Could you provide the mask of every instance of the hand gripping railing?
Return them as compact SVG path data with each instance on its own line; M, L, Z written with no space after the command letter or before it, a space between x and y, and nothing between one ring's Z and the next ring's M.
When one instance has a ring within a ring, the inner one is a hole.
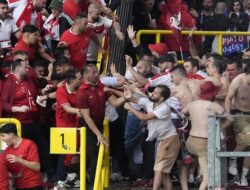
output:
M94 184L94 190L103 190L103 189L108 187L109 185L109 175L110 171L109 154L109 147L106 147L102 144L100 144L98 156L97 163L95 179ZM103 136L108 139L109 139L109 123L108 119L105 119L104 121L104 125Z

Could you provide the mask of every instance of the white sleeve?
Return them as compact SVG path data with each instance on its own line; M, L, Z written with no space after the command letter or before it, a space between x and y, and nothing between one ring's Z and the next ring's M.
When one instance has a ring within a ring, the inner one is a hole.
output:
M153 111L153 112L156 116L158 119L164 119L170 116L171 112L170 111L169 105L168 107L167 104L163 103L158 109L154 110Z
M101 82L107 86L117 86L117 78L115 77L103 76L105 77L101 77L100 80Z
M151 102L150 101L148 98L139 98L138 105L140 105L146 107L147 104Z
M128 70L126 70L125 77L128 81L129 80L133 78L133 77L132 73ZM137 71L136 67L133 67L134 70Z
M153 77L149 79L150 86L155 87L158 85L165 85L169 87L173 86L172 85L171 78L169 74L167 75L162 75L158 77Z
M113 20L109 19L110 18L103 17L103 21L104 25L105 28L109 28L112 27L113 24Z

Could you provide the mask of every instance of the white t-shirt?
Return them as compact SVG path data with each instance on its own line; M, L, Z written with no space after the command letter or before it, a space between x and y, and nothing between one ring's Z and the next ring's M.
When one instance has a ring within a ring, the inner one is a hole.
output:
M94 29L94 30L98 37L100 42L102 42L102 34L104 31L105 30L111 27L113 23L113 20L110 19L105 17L100 16L100 18L98 22L94 23L88 23L89 26ZM90 61L96 61L97 59L98 53L98 49L99 47L95 44L93 40L91 40L89 46L87 53L87 60Z
M162 140L165 139L169 137L177 134L176 129L172 122L171 118L171 114L170 107L164 102L158 106L154 108L153 107L154 103L149 100L150 99L144 98L140 98L138 104L146 107L147 112L150 113L154 113L155 116L156 114L157 119L148 120L148 126L147 124L148 132L148 136L146 140L147 141L151 141L155 139L156 137L158 140Z
M3 21L0 19L0 48L9 48L13 45L11 45L11 39L10 41L11 34L12 34L18 31L18 29L16 25L14 20L10 18L7 18Z

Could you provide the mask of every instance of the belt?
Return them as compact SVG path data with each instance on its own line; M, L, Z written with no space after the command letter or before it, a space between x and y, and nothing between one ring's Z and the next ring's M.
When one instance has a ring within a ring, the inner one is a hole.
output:
M237 114L241 113L239 114L250 115L250 111L248 112L246 112L236 109L232 110L231 109L231 113L234 115Z

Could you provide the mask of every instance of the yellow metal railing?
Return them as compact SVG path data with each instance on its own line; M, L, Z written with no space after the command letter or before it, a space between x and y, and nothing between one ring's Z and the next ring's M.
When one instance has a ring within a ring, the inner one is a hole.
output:
M109 147L106 147L102 144L100 144L100 145L97 162L96 172L94 184L94 190L103 190L103 189L108 187L109 185L109 175L110 171L109 154ZM103 134L105 138L109 139L109 123L108 119L105 119L104 122L104 127Z
M81 127L80 130L80 190L86 190L86 169L87 171L86 166L86 147L87 149L86 142L86 127Z
M17 128L18 136L21 136L21 125L20 121L14 118L0 118L0 124L15 124ZM1 140L0 143L0 149L2 145L1 144Z
M102 39L102 46L105 50L105 55L104 57L102 52L100 52L98 53L97 62L97 67L100 73L101 69L102 69L102 73L105 74L107 73L108 66L109 52L109 48L105 48L106 43L108 43L110 42L106 42L107 38L107 36L104 36ZM108 45L109 46L109 44Z
M218 53L221 54L222 54L223 50L223 36L227 35L228 36L246 36L250 35L250 32L240 32L222 31L181 31L181 34L184 35L191 35L189 34L197 35L214 36L218 36ZM136 35L136 39L138 44L140 44L141 36L142 35L156 35L156 43L159 43L161 40L161 35L166 35L173 34L173 31L169 30L139 30Z

